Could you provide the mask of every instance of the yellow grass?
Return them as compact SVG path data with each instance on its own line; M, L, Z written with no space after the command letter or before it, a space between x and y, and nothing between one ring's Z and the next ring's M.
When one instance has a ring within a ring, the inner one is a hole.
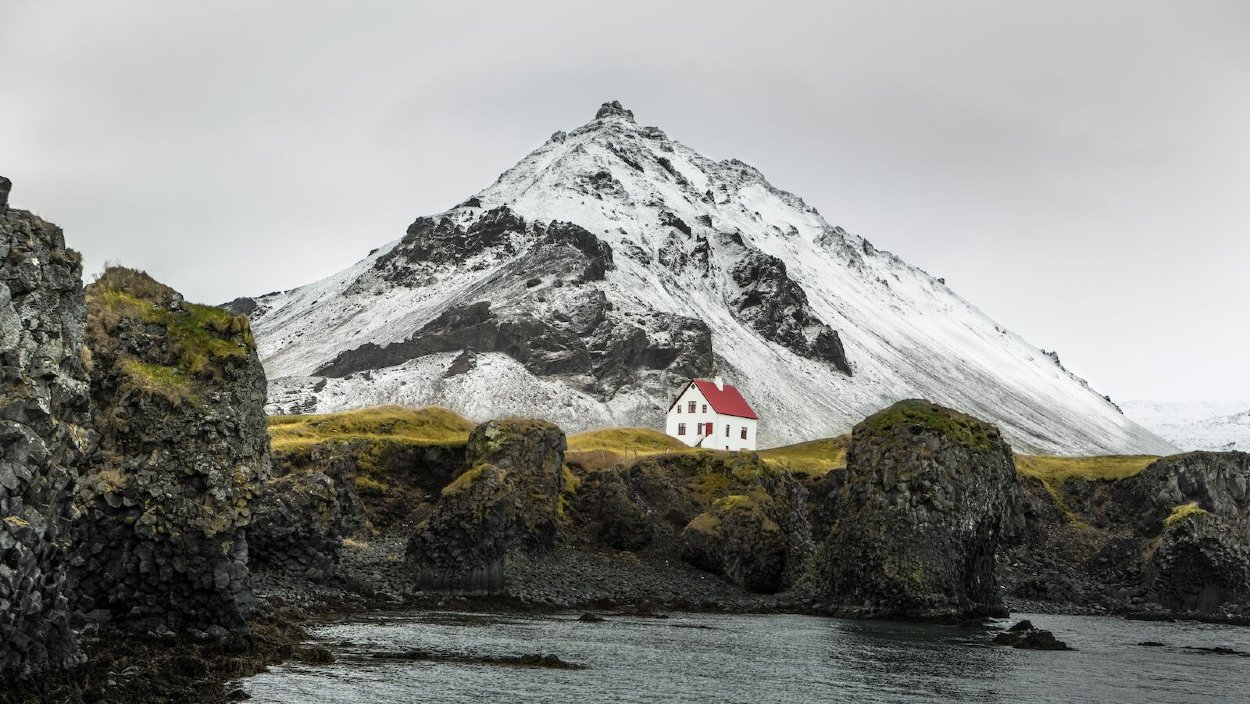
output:
M1199 507L1195 501L1175 507L1165 521L1165 526L1173 526L1191 516L1208 515L1207 511Z
M1159 458L1155 456L1122 456L1118 455L1079 457L1039 456L1016 454L1015 461L1018 474L1037 478L1048 484L1061 484L1069 478L1080 478L1088 480L1117 480L1134 476Z
M269 417L269 430L274 451L288 451L302 449L326 441L375 440L388 440L422 444L465 442L474 426L472 422L447 409L436 407L411 408L394 405L387 405L330 414L277 416Z
M850 438L849 433L835 437L811 441L775 448L762 450L757 453L770 464L778 468L805 474L822 475L833 469L844 467L846 463L846 453Z
M609 428L582 432L568 437L568 449L572 452L586 452L603 451L621 454L638 452L643 453L652 453L670 451L677 451L689 449L683 442L664 433L649 428Z

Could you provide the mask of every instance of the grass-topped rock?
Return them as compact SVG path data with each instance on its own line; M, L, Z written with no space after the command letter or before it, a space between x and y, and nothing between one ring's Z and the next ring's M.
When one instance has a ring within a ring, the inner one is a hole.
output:
M993 425L923 400L902 401L869 417L854 428L841 487L830 499L833 523L815 567L815 582L826 592L836 610L874 617L952 620L1004 613L993 570L1004 517L1014 512L1020 497L1011 450Z
M335 481L340 514L336 521L342 525L347 535L365 538L371 528L380 531L413 527L422 505L437 498L439 491L467 466L465 456L467 440L475 424L447 409L436 407L411 408L389 405L326 414L275 416L268 419L277 475L312 471L322 472Z
M1143 581L1154 603L1175 612L1213 613L1230 604L1244 603L1250 599L1250 550L1243 531L1236 522L1226 520L1209 512L1195 502L1176 506L1162 523L1159 536L1148 545Z
M261 483L270 473L269 445L264 410L266 382L245 317L212 307L186 303L178 293L138 271L113 266L87 288L87 341L95 428L100 439L79 484L71 573L72 597L78 609L119 619L154 618L177 628L220 629L246 633L245 617L253 604L248 583L247 530Z
M565 474L563 465L566 439L559 427L544 421L520 419L491 420L478 426L469 434L466 456L469 466L442 489L430 515L416 527L408 543L407 562L422 589L462 593L494 593L504 588L505 558L512 549L543 553L554 546L561 518Z

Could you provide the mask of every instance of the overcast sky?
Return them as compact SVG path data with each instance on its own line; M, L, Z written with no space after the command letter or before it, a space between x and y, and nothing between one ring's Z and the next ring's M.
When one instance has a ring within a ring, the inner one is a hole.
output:
M556 131L584 124L604 100L619 99L639 118L712 158L739 157L818 208L826 218L930 271L997 320L1041 347L1057 349L1067 366L1116 399L1249 400L1250 392L1250 2L950 2L410 2L98 0L0 0L0 173L15 181L11 202L63 225L69 244L84 253L88 275L110 260L145 269L193 299L211 303L296 286L335 272L399 235L416 216L444 210L485 185Z

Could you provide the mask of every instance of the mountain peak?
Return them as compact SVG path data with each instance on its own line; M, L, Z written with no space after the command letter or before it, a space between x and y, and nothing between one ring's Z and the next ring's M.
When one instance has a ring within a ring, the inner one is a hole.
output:
M613 116L623 118L631 122L635 121L632 111L624 108L619 101L604 102L595 115L595 119L600 119Z

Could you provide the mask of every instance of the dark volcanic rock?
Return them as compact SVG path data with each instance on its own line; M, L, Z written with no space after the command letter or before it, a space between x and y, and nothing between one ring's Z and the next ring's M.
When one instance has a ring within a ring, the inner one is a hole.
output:
M408 542L407 559L419 587L424 590L476 594L500 593L504 586L504 560L509 547L512 503L505 472L491 465L478 465L466 471L454 482L445 488L433 514L418 526Z
M1250 550L1245 537L1229 522L1198 508L1167 519L1157 546L1150 552L1144 572L1144 581L1154 601L1172 611L1206 613L1216 612L1223 604L1250 602Z
M1020 649L1047 650L1073 650L1062 641L1058 641L1051 632L1043 629L1036 628L1028 621L1021 621L1007 630L996 635L992 643L999 645L1004 645Z
M634 115L631 111L623 107L618 100L603 103L596 113L595 118L600 119L613 116L622 117L630 121L634 121Z
M470 433L466 454L469 466L490 464L505 472L514 493L516 509L515 534L523 548L533 550L546 550L554 545L558 523L559 498L563 482L564 453L567 447L565 435L559 427L546 421L506 419L482 423Z
M246 531L262 482L270 473L269 442L264 411L266 383L245 318L215 307L186 304L180 295L140 272L114 267L86 289L89 308L87 343L92 354L91 391L99 445L82 476L76 504L81 517L75 523L70 585L75 607L84 612L105 609L116 618L159 618L171 626L204 630L218 626L243 634L253 601L248 583L248 548Z
M815 577L837 606L875 617L960 620L980 616L1005 614L993 569L1004 518L1021 499L1011 450L993 425L925 401L903 401L866 419L853 429L845 480L831 502L834 519Z
M316 376L343 377L356 372L398 365L412 359L435 353L471 349L481 352L503 352L525 365L536 374L576 373L590 371L590 357L581 340L569 332L528 315L506 318L496 317L488 301L473 304L449 308L405 341L384 346L369 343L340 354L329 364L315 372Z
M1136 475L1116 482L1113 487L1107 512L1117 524L1131 524L1143 535L1153 537L1163 530L1165 520L1175 507L1194 501L1202 508L1232 523L1235 528L1245 531L1250 520L1250 454L1242 452L1195 452L1161 458Z
M838 333L817 317L809 305L806 293L800 285L788 276L785 263L780 259L756 250L743 248L743 255L730 272L740 291L728 302L738 317L767 338L782 345L803 356L827 362L849 376L852 372ZM734 240L741 245L741 237Z
M470 435L466 451L469 468L444 487L431 515L417 526L407 545L407 561L422 589L466 593L494 593L503 589L505 557L512 548L542 553L554 545L559 519L565 437L561 429L547 422L511 419L491 421L478 426Z
M264 484L248 532L250 555L253 565L260 564L317 580L331 577L339 560L343 538L356 527L341 525L342 512L339 505L337 488L333 479L321 472L305 471L271 479Z
M699 515L689 523L683 532L683 559L696 566L725 576L748 591L760 593L773 593L781 588L786 552L786 535L779 525L767 515L757 498L746 495L734 495L718 500L710 510Z
M8 198L11 190L12 182L6 177L0 176L0 215L4 214L8 208Z
M0 178L0 387L3 391L0 407L0 575L0 679L25 676L39 670L75 665L83 659L69 629L65 589L66 574L63 547L69 536L72 513L71 502L82 452L89 446L88 385L82 357L85 314L79 255L65 247L61 229L22 210L7 210L8 180Z

